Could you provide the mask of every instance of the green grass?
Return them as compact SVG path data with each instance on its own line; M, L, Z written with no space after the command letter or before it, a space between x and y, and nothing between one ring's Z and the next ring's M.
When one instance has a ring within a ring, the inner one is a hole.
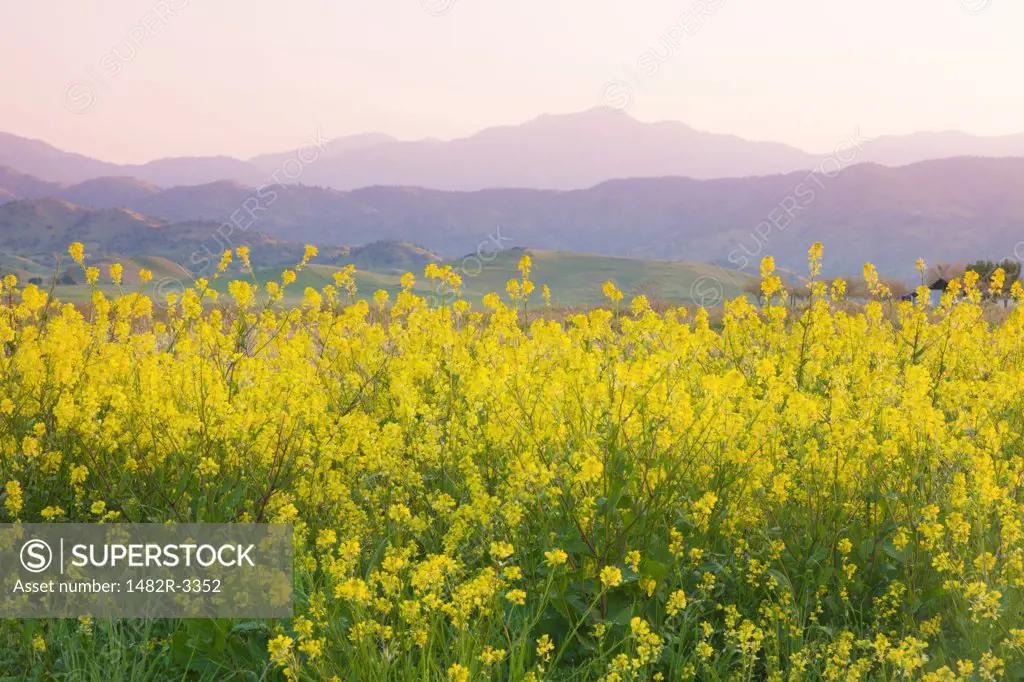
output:
M709 307L743 294L740 287L752 280L749 275L702 263L640 259L528 249L533 262L532 279L536 286L530 305L535 308L543 304L539 286L547 284L552 293L552 305L559 307L587 307L606 303L601 286L610 279L625 295L627 303L634 296L643 294L653 303L685 305L705 303ZM462 275L463 283L462 296L477 308L488 293L504 295L507 280L519 278L518 263L524 250L512 249L495 255L488 263L475 256L446 262ZM121 260L125 273L124 291L137 291L160 296L192 285L191 277L172 262L164 258L144 256ZM285 305L299 302L307 286L318 290L334 282L333 275L341 270L340 266L313 263L306 266L286 290ZM387 290L393 300L401 289L400 275L392 272L357 271L356 280L359 299L370 299L377 290ZM435 305L452 302L452 296L436 283L425 279L422 272L414 272L416 282L413 291ZM87 284L56 286L56 297L67 302L88 302L91 289ZM248 274L233 269L213 282L212 288L225 295L230 279L252 279ZM273 280L280 281L284 267L258 268L253 275L261 285ZM155 278L147 285L141 285L136 274L140 267L152 270ZM109 297L117 294L117 287L104 283L98 286ZM101 266L104 281L108 263Z
M536 250L529 249L534 267L530 278L538 285L545 284L552 290L552 304L569 306L603 304L605 300L602 291L603 284L610 279L625 295L627 300L636 295L645 294L650 300L681 304L694 303L694 294L699 298L703 291L705 296L720 286L725 298L733 298L741 294L740 287L752 278L739 272L728 272L710 264L603 256L583 253ZM464 283L468 298L481 297L491 291L504 292L506 281L519 276L517 267L522 251L510 250L500 254L475 276L477 260L457 261L451 264L457 268L465 262Z
M532 279L537 288L532 297L532 306L541 305L540 285L547 284L552 292L552 304L558 306L591 306L606 303L601 288L606 281L613 281L628 299L641 293L651 300L675 304L698 304L702 295L710 305L741 295L741 287L752 278L742 273L724 270L709 264L638 259L553 251L527 250L533 261ZM517 249L498 254L489 264L472 257L446 262L462 275L463 297L476 307L489 292L504 295L507 280L521 277L517 267L523 251ZM306 287L320 288L333 282L333 274L341 268L325 265L310 265L298 274L296 282L289 287L286 301L297 301ZM357 271L356 281L360 298L370 298L376 290L384 289L394 298L401 289L399 275ZM446 298L444 289L425 279L422 272L415 272L416 284L412 291L434 303L450 302L450 295ZM282 268L267 268L255 271L257 281L280 280ZM226 280L214 285L220 291L226 291Z

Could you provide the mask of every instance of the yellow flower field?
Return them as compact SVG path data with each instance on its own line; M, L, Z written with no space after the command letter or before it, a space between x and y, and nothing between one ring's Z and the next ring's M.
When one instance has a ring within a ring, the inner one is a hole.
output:
M787 306L770 258L761 266L766 305L731 300L714 328L703 309L653 311L643 297L630 302L609 282L608 307L558 320L533 298L528 257L503 299L493 294L479 312L463 301L433 310L410 292L355 302L350 271L291 310L277 304L294 271L278 282L256 283L240 274L221 301L203 280L162 311L140 292L107 299L98 290L85 310L50 300L44 291L7 277L0 292L0 474L3 522L285 522L295 524L295 618L289 621L4 621L0 626L0 673L37 679L584 680L1016 680L1024 671L1024 311L1016 307L997 325L986 320L985 284L970 275L954 283L939 309L890 300L870 266L864 271L875 298L861 307L842 301L844 285L819 280L820 245L810 252L809 302ZM226 253L220 276L246 268L248 252ZM459 287L458 273L433 265L425 275ZM88 269L80 244L70 254Z

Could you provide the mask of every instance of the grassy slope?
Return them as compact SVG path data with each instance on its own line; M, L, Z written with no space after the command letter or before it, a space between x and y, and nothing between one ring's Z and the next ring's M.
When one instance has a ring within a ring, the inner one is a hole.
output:
M751 277L734 271L724 271L713 265L694 263L636 259L554 251L528 250L533 260L532 279L536 285L531 306L541 305L540 285L547 284L552 292L552 303L557 306L586 306L602 304L605 300L601 290L603 283L611 279L624 293L627 301L635 295L644 294L653 302L692 304L691 289L697 279L705 278L695 291L710 292L719 287L725 299L741 295L740 288ZM463 297L477 307L486 294L494 292L505 296L505 286L508 279L520 277L516 266L523 251L515 249L498 254L488 264L474 258L458 259L449 263L463 274ZM125 290L164 294L192 284L190 278L169 260L156 257L137 257L121 260L125 273ZM298 301L307 287L318 289L333 283L333 275L341 267L321 264L311 264L298 274L296 282L287 288L286 304ZM357 284L360 298L369 298L379 289L388 290L393 300L400 289L399 274L357 271ZM56 292L60 299L73 302L88 300L89 286L80 284L72 286L58 286ZM418 271L414 291L436 303L442 299L443 290L439 290ZM282 267L256 269L255 278L261 283L280 279ZM139 284L136 273L143 267L154 272L154 281L144 288ZM247 277L237 272L214 282L213 288L225 293L229 279ZM100 288L109 294L116 294L116 288L104 283ZM107 262L97 263L107 281Z
M121 289L126 292L141 292L152 294L160 281L190 283L188 275L171 260L158 256L137 256L130 258L107 259L103 258L91 261L87 264L100 268L101 274L99 288L108 296L116 296L119 288L109 283L109 266L115 261L123 266L123 283ZM55 288L55 296L62 301L76 303L84 302L90 299L92 287L84 282L85 278L78 265L66 257L61 268L70 272L80 284L70 285L60 285ZM50 290L50 280L54 273L53 268L44 268L24 259L19 259L24 265L20 268L4 267L0 260L0 272L16 274L22 282L31 277L41 277L44 282L42 289ZM142 284L138 274L141 269L146 269L153 273L153 281L147 285Z
M721 283L726 299L740 295L739 287L750 277L737 272L727 272L708 264L602 256L582 253L534 250L528 250L533 260L532 280L538 285L546 284L551 288L553 304L570 305L590 305L603 303L602 285L611 279L624 294L627 301L635 295L644 294L653 302L691 303L691 289L700 277L713 277ZM500 254L476 276L469 276L476 270L476 261L466 262L464 279L467 294L484 294L490 291L504 292L506 281L519 275L517 266L521 251L512 250ZM704 290L713 285L706 281L698 290Z
M532 279L538 287L533 296L533 306L541 303L540 285L546 284L551 288L553 304L562 306L595 305L605 302L601 289L605 281L612 280L625 294L627 300L638 294L645 294L652 302L659 301L680 304L692 304L691 288L696 280L703 277L713 278L720 283L725 299L741 295L740 288L750 277L741 273L723 271L715 266L706 264L635 259L551 251L529 250L533 263ZM480 261L473 259L460 259L449 263L463 274L463 296L476 306L486 294L493 292L504 295L507 280L520 277L516 266L523 251L511 250L500 254L478 271ZM326 265L308 265L289 288L288 300L298 300L306 287L320 288L333 282L332 276L339 268ZM368 298L379 289L387 290L394 299L400 288L399 275L357 271L357 284L360 298ZM422 272L414 272L417 281L414 290L418 295L439 298L444 293L423 277ZM256 271L256 278L261 282L280 278L281 268L268 268ZM717 285L705 280L698 290L707 292ZM214 288L224 291L227 284L218 282Z

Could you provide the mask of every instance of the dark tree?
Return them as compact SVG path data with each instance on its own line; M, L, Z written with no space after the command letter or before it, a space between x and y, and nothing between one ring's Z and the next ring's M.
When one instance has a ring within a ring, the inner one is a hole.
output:
M1014 281L1016 281L1020 278L1021 270L1021 263L1015 259L1006 258L1001 262L989 260L979 260L967 265L966 270L978 273L981 282L988 283L996 269L1002 268L1005 274L1004 292L1008 292Z

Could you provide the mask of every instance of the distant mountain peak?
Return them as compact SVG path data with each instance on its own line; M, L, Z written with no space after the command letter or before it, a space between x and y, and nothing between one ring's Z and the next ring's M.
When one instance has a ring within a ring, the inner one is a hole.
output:
M371 186L400 186L461 191L495 188L584 189L612 179L677 176L702 179L762 176L812 169L821 163L821 157L783 143L747 140L731 134L702 131L680 121L641 122L628 113L618 113L596 106L577 112L543 114L517 124L488 127L473 134L446 141L431 139L403 142L382 133L365 133L343 136L324 142L312 161L299 161L299 150L310 141L298 141L295 149L241 160L225 156L160 158L141 165L118 165L61 150L44 142L0 132L0 164L32 178L0 174L2 195L28 198L58 191L52 184L71 185L106 177L133 177L151 188L206 185L222 180L256 188L272 180L346 190ZM1024 157L1024 134L980 137L956 130L880 137L866 143L854 163L874 162L893 167L930 159L962 157ZM124 185L121 201L131 198L131 189Z

